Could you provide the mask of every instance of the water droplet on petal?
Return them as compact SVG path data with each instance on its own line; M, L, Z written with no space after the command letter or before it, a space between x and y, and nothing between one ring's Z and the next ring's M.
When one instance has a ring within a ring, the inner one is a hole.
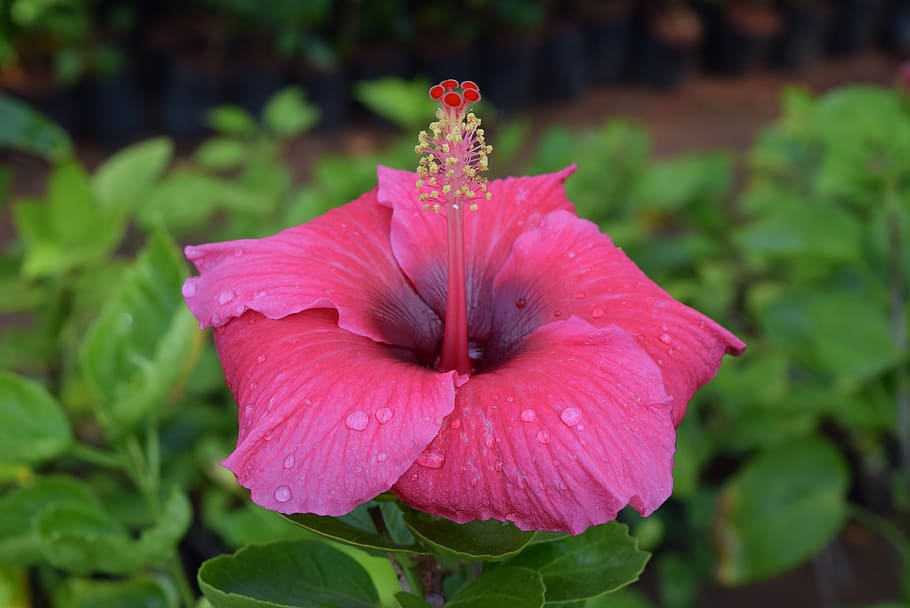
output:
M357 410L348 416L345 421L345 425L351 430L360 431L364 430L368 424L369 420L369 416L365 412Z
M241 248L236 248L234 251L234 255L238 257L243 256L244 254L244 250Z
M500 472L503 470L503 463L502 461L499 461L495 462L494 467L495 471Z
M514 304L516 308L521 309L525 307L526 303L526 299L524 298L519 298L515 300Z
M230 302L234 299L236 295L234 291L229 289L221 292L218 296L218 304L224 305Z
M561 317L562 315L562 311L559 309L557 309L553 311L553 316L557 318Z
M267 356L263 354L260 354L257 358L257 362L260 363L260 364L265 362L267 358Z
M538 432L536 437L538 442L542 444L548 444L552 438L550 434L547 430L543 429Z
M428 450L420 454L416 460L417 464L427 468L438 469L444 465L445 459L445 454L435 451Z
M520 417L522 421L527 422L533 422L536 420L537 416L535 411L531 409L526 409L521 412Z
M294 454L288 454L283 463L283 468L288 469L292 469L295 464L295 458Z
M277 488L274 492L274 496L275 500L281 503L287 502L291 499L292 495L290 488L286 485L282 485Z
M480 480L476 477L472 477L469 482L472 487L476 487L478 485L479 481Z
M188 280L182 285L181 292L183 296L188 298L194 296L196 292L196 282Z
M491 435L486 435L484 439L484 445L488 448L493 448L495 444L495 438Z
M567 253L567 257L570 259L572 259L576 257L576 256L575 252L571 251L570 251L568 252Z
M379 462L383 462L387 460L388 456L387 452L381 451L379 452L378 452L376 457Z
M418 473L413 473L410 477L410 478L412 481L416 481L420 478L419 477Z
M387 407L383 407L376 410L375 415L377 421L381 424L385 424L390 421L394 417L394 411Z
M570 427L575 427L581 420L581 412L576 408L570 407L563 410L560 414L560 418L564 424Z
M457 430L461 428L462 424L461 420L459 419L455 419L450 422L450 427L455 430Z
M584 299L586 298L586 294L582 292L580 292L576 294L576 298L580 300Z
M308 398L304 398L302 403L303 403L304 406L308 406L312 405L312 401Z
M672 340L671 336L667 333L661 333L658 338L662 343L666 344L670 344Z
M506 397L506 401L509 403L513 403L514 401L514 397L510 395Z
M591 316L596 319L598 319L603 318L603 317L605 313L604 309L600 307L596 307L591 311Z
M250 382L249 387L250 391L252 391L256 390L257 387L258 389L258 384L255 382Z

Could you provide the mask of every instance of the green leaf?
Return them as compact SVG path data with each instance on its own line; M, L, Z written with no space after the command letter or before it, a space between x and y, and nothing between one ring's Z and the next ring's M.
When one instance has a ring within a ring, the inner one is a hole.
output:
M98 572L110 574L127 574L148 566L160 565L171 558L178 543L188 529L192 516L189 500L181 493L174 490L164 505L160 517L150 528L143 530L138 539L134 539L107 513L98 506L67 504L46 509L35 521L36 530L41 540L41 548L45 559L54 566L79 574Z
M281 541L269 544L248 546L232 554L215 557L203 563L198 574L199 585L208 601L216 608L363 608L380 606L378 595L367 572L352 558L324 543L312 541Z
M69 422L59 403L38 383L12 373L0 370L0 444L0 462L29 463L39 463L61 455L72 443L72 433Z
M142 576L129 579L114 581L83 579L69 579L55 592L55 605L75 608L177 608L178 603L172 589L160 580L147 576Z
M265 126L278 136L288 138L299 134L314 125L319 117L318 110L312 105L306 102L302 89L291 87L278 92L268 101L263 111L263 119Z
M438 549L463 557L473 559L496 560L516 554L529 544L534 536L534 532L520 531L511 524L494 520L476 521L460 524L444 518L432 516L418 511L407 511L404 516L404 520L410 530L417 536Z
M102 421L111 432L123 432L146 416L154 414L174 387L194 353L193 343L200 335L192 316L184 305L180 293L182 282L187 273L182 257L168 237L155 231L146 247L126 275L116 296L107 303L85 337L78 354L79 365L90 387L99 398L105 417Z
M202 228L217 210L228 209L256 213L268 208L261 197L223 179L191 171L179 171L171 174L155 186L144 206L139 210L138 217L140 223L146 227L153 227L162 221L169 230L180 233Z
M96 261L105 256L119 243L125 230L124 220L115 214L103 212L96 203L88 178L83 169L76 161L67 161L55 167L49 179L48 194L43 202L29 201L20 203L14 207L14 221L27 250L22 270L26 276L32 277L56 274L78 266Z
M396 518L401 519L400 511L393 505L381 504L379 505L362 505L349 515L338 517L329 517L310 514L295 514L284 516L294 523L329 539L362 548L388 552L427 554L426 550L413 542L413 536L396 533ZM378 534L368 512L372 508L381 508L386 525L392 534L391 539Z
M34 531L33 522L46 509L64 505L80 505L97 506L98 502L85 485L70 477L60 476L40 478L30 485L15 490L0 498L0 562L27 565L37 562L41 557L41 547L39 538Z
M834 446L821 438L808 438L801 441L761 453L749 461L725 487L720 499L716 525L718 544L718 577L726 584L742 584L770 577L793 567L813 555L835 537L846 518L846 492L850 482L848 468L841 455Z
M250 136L256 133L257 129L257 125L251 116L240 107L229 105L224 105L212 109L208 114L208 123L215 130L227 135L236 136Z
M767 307L760 317L765 333L781 346L788 349L806 365L814 370L825 371L843 378L866 379L888 369L898 361L899 355L893 341L890 323L885 306L879 304L864 294L830 290L826 293L789 293Z
M72 143L67 133L49 119L26 104L6 95L0 94L0 147L8 147L20 151L38 155L52 162L57 162L69 156L72 152Z
M197 150L193 158L204 167L214 171L230 170L241 166L250 154L249 144L234 138L224 137L215 137L204 142Z
M408 593L403 592L395 593L395 598L398 606L401 608L431 608L431 606L418 596Z
M109 158L94 172L92 179L92 188L102 208L106 210L121 213L130 213L140 207L151 189L161 176L169 163L173 153L173 143L168 138L160 137L135 144L122 150Z
M444 605L448 608L502 608L507 606L511 608L542 608L544 604L545 589L543 579L539 573L527 568L517 567L502 567L483 574L463 587Z
M627 527L614 521L589 529L580 535L563 540L531 546L520 554L506 561L505 565L527 567L541 574L547 590L546 597L547 603L562 603L582 600L619 589L637 580L651 554L639 549L637 540L629 535Z
M354 88L354 97L371 111L405 130L415 130L426 124L427 118L434 116L434 103L427 95L429 83L423 80L405 81L393 76L376 80L357 83Z

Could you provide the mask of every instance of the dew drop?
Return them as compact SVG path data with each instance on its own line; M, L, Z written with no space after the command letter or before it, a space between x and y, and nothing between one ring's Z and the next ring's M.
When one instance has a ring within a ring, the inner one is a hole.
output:
M233 290L226 290L221 292L218 296L218 303L222 305L226 304L230 302L234 299L236 294Z
M292 495L290 488L286 485L282 485L275 489L273 496L277 502L283 503L287 502L291 499Z
M258 384L255 382L250 382L249 386L249 390L252 391L256 390L258 388Z
M586 298L586 294L582 292L580 292L576 294L576 298L580 300L584 299Z
M459 419L455 419L450 422L450 426L453 430L457 430L461 428L462 424L461 420Z
M312 401L308 398L304 398L306 399L303 399L303 404L304 406L308 406L312 405Z
M557 318L561 317L562 315L562 311L559 309L557 309L553 311L553 316Z
M536 438L539 443L544 444L548 444L552 438L548 430L542 429L537 434Z
M283 469L292 469L295 464L295 458L294 454L290 454L283 460Z
M416 460L417 464L424 467L434 469L439 469L444 465L445 459L445 454L439 452L427 450L421 453Z
M418 473L413 473L410 477L410 478L412 481L416 481L420 478L419 477Z
M563 410L560 414L560 418L564 424L570 427L575 427L581 420L581 412L576 408L570 407Z
M527 302L525 298L519 298L515 300L514 304L516 308L521 309L525 307Z
M357 410L348 416L345 421L345 425L351 430L360 431L364 430L368 424L369 420L369 416L365 412Z
M472 487L476 487L478 485L479 481L480 480L476 477L472 477L469 482Z
M672 340L671 336L667 333L661 333L658 338L662 343L666 344L670 344Z
M260 363L260 364L265 362L267 358L266 355L262 354L260 354L257 358L257 362Z
M603 317L605 313L604 309L600 307L596 307L591 311L591 316L596 319L598 319L603 318Z
M498 461L494 463L494 467L495 471L500 472L503 470L503 463L502 461Z
M390 421L394 417L394 411L387 407L383 407L376 410L375 415L376 420L381 424L385 424Z
M526 409L521 412L520 417L522 421L530 423L535 421L537 417L536 412L531 409Z
M490 434L491 435L486 435L484 439L484 445L488 448L493 448L495 444L495 438Z
M387 452L381 451L377 453L376 457L379 462L383 462L387 460L388 456Z
M567 253L567 257L570 259L572 259L576 257L576 255L574 251L570 251Z
M196 285L195 281L191 281L187 280L183 285L181 289L182 296L189 298L194 296L196 292Z
M241 248L237 248L234 250L234 254L236 257L240 257L244 255L244 250Z
M662 359L657 359L656 362L658 365L659 366L663 366L664 364L664 360Z
M513 403L514 401L514 397L510 395L506 397L506 401L509 403Z

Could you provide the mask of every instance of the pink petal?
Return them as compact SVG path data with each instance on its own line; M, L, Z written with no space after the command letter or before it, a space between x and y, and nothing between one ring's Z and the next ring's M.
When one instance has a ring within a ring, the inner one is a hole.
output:
M678 425L685 413L687 403L696 389L714 377L724 354L741 354L746 344L709 318L675 300L648 278L593 224L565 212L556 212L546 217L539 229L523 233L516 242L512 254L496 278L494 289L496 304L494 328L501 333L490 339L492 344L501 344L506 351L539 325L574 314L597 326L618 325L630 333L660 367L667 391L673 398L673 420ZM505 353L492 353L491 358L502 357Z
M597 328L573 316L565 322L546 324L527 337L516 355L496 370L474 376L456 392L456 407L431 445L392 489L403 500L416 508L461 522L492 518L511 521L521 529L562 530L577 534L589 526L609 521L628 503L646 516L664 502L671 492L675 432L659 368L628 333L616 326Z
M574 207L566 196L563 186L565 180L576 170L574 165L559 172L532 177L510 178L488 182L488 189L492 196L490 201L480 200L478 211L465 211L465 235L469 336L482 339L490 331L491 315L492 279L508 256L512 243L523 232L537 227L542 217L552 211L560 209L574 211ZM396 258L421 295L438 315L444 316L446 297L446 227L444 215L424 210L416 189L416 173L391 169L380 166L378 170L378 202L394 209L391 232L392 248Z
M338 328L334 311L321 308L273 320L249 312L215 330L215 340L228 383L239 406L239 434L237 448L224 463L251 492L254 503L284 513L305 512L339 516L390 488L427 446L454 405L453 372L439 374L408 361L406 353Z
M375 192L369 192L353 202L331 211L307 224L289 229L267 238L242 240L186 247L186 255L199 268L200 276L187 279L183 289L186 302L203 327L221 325L250 309L276 320L309 308L332 307L338 311L340 326L359 335L424 352L432 351L441 332L441 321L415 293L393 257L389 242L391 214L387 208L376 203Z

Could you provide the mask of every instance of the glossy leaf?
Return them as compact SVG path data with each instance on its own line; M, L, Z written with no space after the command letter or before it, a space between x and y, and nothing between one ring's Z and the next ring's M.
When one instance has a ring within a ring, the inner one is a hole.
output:
M378 595L367 572L352 558L324 543L312 541L280 541L268 544L248 546L232 554L221 555L205 562L199 570L198 579L200 587L208 600L215 608L366 608L379 606Z
M63 453L72 443L72 433L69 421L57 400L38 383L12 373L0 370L0 444L0 462L37 463L51 459Z
M426 549L414 543L411 535L398 530L396 520L401 518L400 511L392 505L379 505L371 506L363 505L348 515L340 517L329 517L303 513L285 516L292 522L329 539L362 548L388 552L427 554ZM371 508L382 508L385 523L389 529L391 538L379 535L367 511Z
M41 557L40 539L34 531L33 521L47 509L67 505L98 507L98 501L84 485L73 478L61 476L40 478L30 485L20 488L0 497L0 562L26 565L39 561Z
M108 419L102 421L108 424L116 422L118 432L156 411L174 386L194 352L192 347L199 334L191 315L184 307L180 294L181 284L187 272L183 260L173 243L163 234L155 233L126 276L116 296L105 305L99 317L89 330L79 352L80 366L91 388L100 398L101 405Z
M410 593L401 592L394 595L399 608L431 608L429 604L419 597Z
M590 528L583 534L563 540L531 546L517 556L506 561L505 565L527 567L542 574L547 591L547 603L562 603L582 600L619 589L637 580L651 554L639 549L637 540L629 535L627 526L615 522Z
M761 453L748 462L725 487L720 499L716 525L718 545L718 576L725 584L741 584L769 577L795 566L812 555L833 539L840 529L846 517L846 493L850 480L847 466L837 449L821 438L808 438L801 441Z
M161 515L154 525L142 531L138 539L133 539L123 527L98 506L69 504L50 508L44 511L35 521L44 558L54 566L79 574L98 572L110 574L126 574L151 565L159 565L171 558L177 544L186 532L192 516L189 500L182 494L175 491L164 504Z
M543 579L539 573L527 568L517 567L502 567L485 573L478 578L470 582L457 592L445 605L449 608L501 608L507 606L511 608L541 608L544 604L545 589Z
M429 85L426 81L418 80L405 82L393 76L371 81L360 82L355 85L354 96L372 112L405 130L415 130L425 125L427 116L433 116L435 103L429 99L426 93Z
M532 541L535 533L522 531L509 524L494 520L474 521L463 524L458 524L447 519L433 516L417 511L407 511L404 516L404 520L408 527L415 535L436 548L459 556L474 559L495 560L517 554Z

